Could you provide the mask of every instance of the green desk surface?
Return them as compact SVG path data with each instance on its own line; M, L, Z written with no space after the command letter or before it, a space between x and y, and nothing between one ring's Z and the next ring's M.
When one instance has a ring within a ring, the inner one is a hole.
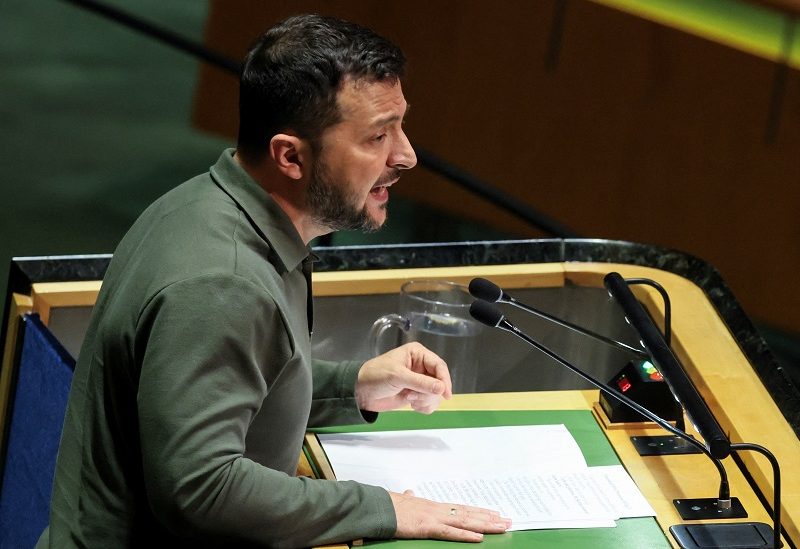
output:
M513 425L564 424L576 440L589 466L612 465L621 463L590 411L582 410L562 411L439 411L427 416L411 412L396 412L382 413L373 425L315 429L315 433L338 432L389 431L395 430L472 427ZM641 549L670 548L671 546L653 517L617 520L617 528L538 530L512 532L501 535L487 535L481 545L495 548L507 548L616 549L626 548ZM436 549L451 545L465 548L471 545L451 542L412 540L402 541L390 540L386 541L367 541L365 545L378 547Z

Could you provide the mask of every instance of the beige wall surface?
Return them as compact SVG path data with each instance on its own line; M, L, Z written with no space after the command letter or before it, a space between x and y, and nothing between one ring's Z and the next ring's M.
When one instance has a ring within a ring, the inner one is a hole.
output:
M764 140L776 63L585 0L567 2L557 62L550 71L545 66L557 5L554 0L496 2L393 0L379 2L302 0L269 4L256 0L213 1L206 31L206 44L240 60L250 42L272 23L295 12L330 13L368 26L401 44L410 62L404 90L413 107L406 126L412 142L474 173L588 237L614 238L661 245L693 254L715 265L751 317L797 332L800 326L799 300L788 291L800 266L800 76L789 69L777 133L771 143ZM526 237L544 236L532 228L422 169L417 169L392 191ZM199 127L227 135L236 135L236 79L208 66L200 74L194 118Z

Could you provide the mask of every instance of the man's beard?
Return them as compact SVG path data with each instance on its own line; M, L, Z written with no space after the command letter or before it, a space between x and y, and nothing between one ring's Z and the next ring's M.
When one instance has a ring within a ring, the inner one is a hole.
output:
M360 209L358 205L360 198L356 193L348 193L344 185L338 185L332 180L324 163L317 161L314 165L311 178L307 192L306 203L316 223L333 231L344 230L360 230L365 233L376 232L383 225L370 216L366 204ZM387 182L397 178L397 174L392 173L384 177ZM387 202L380 205L383 210L387 210Z

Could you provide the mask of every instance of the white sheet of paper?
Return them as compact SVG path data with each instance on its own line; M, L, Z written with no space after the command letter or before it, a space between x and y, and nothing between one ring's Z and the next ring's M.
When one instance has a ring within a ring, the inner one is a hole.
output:
M654 512L622 466L588 467L576 442L564 425L539 426L498 427L334 434L320 434L319 438L338 479L377 485L398 492L411 488L418 496L442 502L467 504L494 509L512 520L512 530L554 528L612 527L617 517L652 516Z
M592 528L611 528L616 527L616 522L610 519L604 520L574 520L544 521L523 522L518 520L506 531L554 529L569 529Z
M382 476L387 472L405 473L407 481L412 481L421 474L446 473L451 476L471 476L476 470L509 469L544 470L567 467L585 467L586 463L578 445L564 425L535 425L531 426L509 426L358 433L322 434L318 437L339 480L352 480L369 473L369 469L376 468Z
M619 518L626 518L652 516L656 514L654 510L622 465L613 465L611 466L603 466L589 467L588 469L593 476L592 482L599 494L602 494L604 504Z
M512 530L552 527L544 525L555 522L566 528L571 523L582 523L571 527L614 526L614 520L622 517L651 516L655 514L630 477L621 466L607 466L561 471L550 471L533 474L522 471L509 472L504 475L490 478L478 477L455 479L431 479L417 484L413 489L416 495L439 502L455 502L497 510L504 516L512 519Z

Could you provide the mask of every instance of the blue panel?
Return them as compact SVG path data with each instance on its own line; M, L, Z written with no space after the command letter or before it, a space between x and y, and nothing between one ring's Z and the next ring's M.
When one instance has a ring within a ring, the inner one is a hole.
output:
M16 386L12 405L6 458L0 495L0 547L33 547L48 522L50 497L57 453L75 362L40 321L37 314L24 317L24 336L19 361Z

